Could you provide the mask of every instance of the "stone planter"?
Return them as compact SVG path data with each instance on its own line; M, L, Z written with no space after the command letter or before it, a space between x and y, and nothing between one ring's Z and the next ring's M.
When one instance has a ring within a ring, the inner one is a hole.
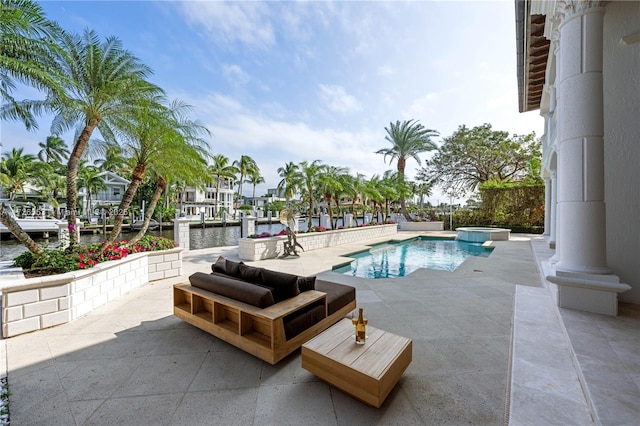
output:
M444 222L439 221L410 222L404 221L399 223L400 229L402 231L444 231Z
M182 275L182 248L175 248L170 250L138 253L131 254L123 259L101 263L90 269L75 271L63 274L18 280L5 286L2 290L2 334L5 338L62 324L72 321L148 282Z
M327 231L297 234L297 242L307 251L331 247L338 245L363 241L386 236L391 236L397 234L397 224L368 226ZM274 258L283 252L283 243L288 240L286 236L277 236L279 237L259 238L252 239L248 238L243 238L238 240L239 248L239 256L241 260L253 261Z

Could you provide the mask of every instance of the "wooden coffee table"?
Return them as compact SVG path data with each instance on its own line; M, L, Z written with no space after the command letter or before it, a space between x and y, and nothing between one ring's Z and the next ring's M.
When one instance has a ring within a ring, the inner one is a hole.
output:
M356 345L354 335L354 327L349 319L344 319L301 346L302 367L311 372L319 378L366 403L379 408L382 404L412 360L412 340L367 325L367 337L365 345Z

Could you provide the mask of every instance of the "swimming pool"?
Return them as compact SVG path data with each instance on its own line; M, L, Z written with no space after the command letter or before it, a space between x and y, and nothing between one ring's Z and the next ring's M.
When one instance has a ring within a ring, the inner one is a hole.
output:
M420 268L425 268L449 271L455 270L464 260L470 256L488 257L494 248L488 247L483 247L481 243L468 242L449 239L422 237L403 241L392 241L372 246L370 249L345 255L347 257L355 258L352 262L334 268L333 271L353 276L372 279L385 278L403 277Z

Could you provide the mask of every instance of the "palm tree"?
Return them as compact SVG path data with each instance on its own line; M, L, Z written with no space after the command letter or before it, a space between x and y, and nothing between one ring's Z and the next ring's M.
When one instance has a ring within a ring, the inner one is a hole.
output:
M319 160L315 160L311 163L304 161L299 165L300 175L299 180L301 183L301 187L304 191L308 202L308 229L311 229L312 224L314 201L314 191L317 186L319 177L322 167Z
M109 171L121 175L125 174L128 169L127 159L123 155L122 147L117 143L107 143L106 142L97 144L96 149L96 153L102 157L96 158L93 162L95 166L99 166L102 171Z
M249 174L247 180L246 178L245 183L247 183L251 184L253 188L252 199L254 210L255 212L255 194L256 186L259 184L265 183L265 179L261 176L259 170L254 170Z
M358 226L358 213L355 208L355 203L358 198L362 196L362 207L365 203L365 196L364 192L365 188L365 176L357 172L356 176L349 175L347 184L345 186L345 192L351 199L351 211L354 216L355 222Z
M38 144L41 149L38 153L38 159L47 163L56 162L61 163L69 157L69 151L67 145L59 136L48 136L45 142L41 142Z
M392 148L386 148L376 151L377 154L383 154L385 162L387 156L391 157L390 162L397 159L398 183L404 182L405 175L406 161L410 158L415 159L421 166L421 160L418 154L437 149L437 145L430 138L440 135L437 131L424 128L424 126L415 120L406 120L402 122L390 123L390 127L384 129L387 133L385 140L392 144ZM400 195L401 212L409 222L412 220L406 208L405 196Z
M60 39L61 53L57 54L55 70L64 76L62 93L53 93L45 106L53 111L54 115L51 127L51 134L61 134L77 125L81 128L68 161L67 174L67 203L68 221L70 225L75 223L77 215L77 175L81 159L94 130L98 129L105 140L112 142L116 140L115 133L125 130L137 111L155 96L162 94L162 90L145 80L151 74L151 70L129 51L123 49L121 41L115 37L107 37L103 43L94 31L86 30L82 36L77 35L63 34ZM70 250L77 246L76 233L70 233Z
M98 167L89 165L80 168L78 176L78 188L85 188L87 195L87 201L85 209L85 214L89 220L92 214L91 210L92 202L92 195L95 194L101 190L106 189L106 185L100 174L102 173Z
M30 0L0 0L0 97L3 101L3 105L0 109L0 118L22 121L28 130L37 129L38 126L34 116L34 111L39 109L41 101L16 101L11 94L16 87L15 81L21 82L41 90L52 92L58 92L60 83L55 67L51 67L54 55L61 51L54 41L62 31L56 23L47 19L40 5Z
M333 212L331 204L332 197L336 192L339 193L344 189L343 182L343 176L348 174L348 169L343 167L323 165L318 178L318 184L319 188L322 193L327 204L328 212L331 223L333 223ZM334 230L337 226L337 217L336 222L333 226ZM336 200L339 209L339 194L338 196L338 200Z
M399 188L403 188L404 181L402 181L398 172L393 172L391 169L384 172L379 189L384 202L384 214L383 221L385 222L389 219L390 213L390 204L399 198Z
M155 181L155 189L150 201L146 207L144 214L143 224L140 230L130 241L131 245L137 243L145 234L160 198L167 188L168 183L177 179L183 180L190 185L195 186L201 185L208 173L205 160L200 149L196 147L195 148L183 143L178 137L172 143L163 146L162 157L153 157L147 167ZM174 167L175 162L180 161L180 168Z
M290 200L296 195L300 187L300 170L298 165L292 162L287 162L284 167L280 167L276 170L282 179L277 186L278 191L282 191L288 205Z
M34 184L40 189L36 190L40 198L51 205L54 209L54 217L60 218L60 200L65 197L66 191L66 181L64 177L63 166L56 162L51 165L41 162L41 167L37 167L32 174Z
M242 199L242 185L244 182L244 177L249 175L255 172L259 172L259 168L255 162L252 158L246 155L242 155L240 159L233 162L233 166L237 168L239 173L238 188L238 199ZM234 220L236 216L236 211L234 208Z
M384 196L381 191L383 186L383 182L379 175L376 174L367 181L365 183L362 189L364 196L370 200L372 204L372 213L377 215L378 210L377 205L381 206L384 201Z
M13 201L19 192L24 192L24 187L31 178L31 174L35 167L36 157L30 154L23 154L24 148L13 148L10 152L2 154L2 158L0 161L0 185L8 195L10 201Z
M167 107L160 104L161 99L157 99L158 102L138 111L134 119L122 133L124 138L122 146L124 150L135 163L129 184L124 194L118 209L111 232L96 252L98 255L110 244L114 242L121 230L122 223L137 190L144 178L147 167L156 159L169 162L169 158L164 158L164 152L173 152L174 165L180 157L175 153L181 151L174 146L187 146L199 151L202 156L206 156L207 143L198 136L203 133L209 134L208 130L198 122L190 120L185 114L191 110L191 106L176 100Z
M215 183L216 191L216 202L214 208L214 217L217 217L218 213L218 207L220 203L220 190L223 180L234 178L239 171L237 168L229 164L230 159L221 154L213 155L213 164L208 168L209 173L216 177Z

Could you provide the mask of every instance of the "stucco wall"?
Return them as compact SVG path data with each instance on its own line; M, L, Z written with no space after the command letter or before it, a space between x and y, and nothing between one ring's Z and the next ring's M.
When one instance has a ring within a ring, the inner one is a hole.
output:
M640 304L640 231L640 148L640 43L630 44L621 44L621 38L640 32L640 2L611 2L607 4L604 16L604 66L603 70L605 142L605 190L607 237L607 263L619 277L634 288L620 295L620 300Z

